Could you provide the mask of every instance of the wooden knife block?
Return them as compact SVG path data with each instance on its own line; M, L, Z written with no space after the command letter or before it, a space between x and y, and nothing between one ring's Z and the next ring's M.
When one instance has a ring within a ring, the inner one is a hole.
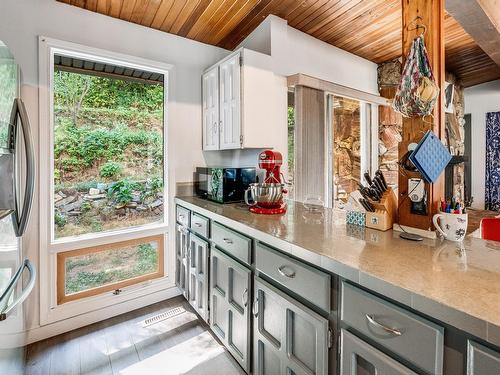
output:
M370 200L370 202L373 206L376 212L366 212L366 222L365 226L369 228L385 231L392 228L393 224L396 220L397 206L397 198L392 188L388 188L384 193L379 203L378 202Z

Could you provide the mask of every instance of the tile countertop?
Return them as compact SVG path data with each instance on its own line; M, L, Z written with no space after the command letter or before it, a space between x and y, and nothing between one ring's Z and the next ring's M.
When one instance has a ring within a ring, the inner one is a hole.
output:
M313 213L297 202L289 202L287 214L281 215L261 215L250 213L245 205L239 204L220 204L194 197L178 197L176 202L201 214L324 269L339 275L421 312L494 344L500 346L500 242L486 241L468 236L462 244L447 241L426 239L420 243L400 239L398 233L391 230L384 232L345 224L344 215L331 209L321 208Z

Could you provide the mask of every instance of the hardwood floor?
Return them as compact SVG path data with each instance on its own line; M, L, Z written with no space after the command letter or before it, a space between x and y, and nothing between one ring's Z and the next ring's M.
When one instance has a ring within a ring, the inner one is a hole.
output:
M244 374L235 361L214 337L206 324L194 312L187 302L181 296L162 302L85 327L29 345L27 349L26 368L26 375L55 375L94 374L104 375L119 374L123 375L180 374L221 375ZM144 320L148 318L177 307L182 309L179 314L148 326L144 326Z

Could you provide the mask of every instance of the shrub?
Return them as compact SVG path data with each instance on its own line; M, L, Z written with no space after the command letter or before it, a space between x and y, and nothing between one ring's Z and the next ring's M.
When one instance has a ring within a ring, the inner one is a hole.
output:
M120 173L122 169L121 165L117 162L110 161L106 163L101 167L99 172L101 177L105 178L109 178L117 176Z
M67 221L66 217L62 214L60 212L56 211L54 217L54 222L57 226L61 228L65 226L67 222Z
M95 181L84 181L75 184L74 189L75 189L79 192L88 192L90 188L97 188L97 182Z
M133 198L132 193L136 187L138 183L135 183L125 179L126 180L121 180L111 185L108 191L108 195L115 198L116 201L121 204L127 204L131 202Z
M93 207L91 202L87 201L83 201L80 207L80 211L84 213L90 211L92 208Z
M157 194L163 190L163 180L160 176L156 176L151 179L148 179L143 189L143 191L141 195L141 199L143 200L150 197L156 196L156 194Z

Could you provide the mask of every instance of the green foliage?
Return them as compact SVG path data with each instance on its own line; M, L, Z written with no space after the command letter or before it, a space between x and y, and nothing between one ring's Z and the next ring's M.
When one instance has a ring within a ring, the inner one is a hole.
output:
M109 161L104 164L100 169L99 173L101 177L108 178L114 177L118 175L121 171L122 169L121 164L117 162Z
M54 215L54 223L59 227L64 227L65 224L66 226L67 221L66 217L62 214L57 211L56 211Z
M162 177L156 176L152 178L147 180L142 192L141 197L142 201L150 197L153 197L163 190L163 181Z
M84 181L82 182L76 183L73 188L79 192L87 192L92 188L97 188L97 182L95 181Z
M83 213L90 211L93 207L91 202L87 201L83 201L81 205L80 206L80 211Z
M164 100L163 85L159 84L150 85L138 82L132 82L121 80L60 71L58 71L54 76L55 97L56 103L74 108L81 99L81 106L89 108L135 108L145 110L153 110L162 109Z
M133 197L132 193L135 189L137 187L137 183L132 182L126 179L117 182L111 185L108 190L108 195L115 198L116 201L121 204L127 204L131 202Z

